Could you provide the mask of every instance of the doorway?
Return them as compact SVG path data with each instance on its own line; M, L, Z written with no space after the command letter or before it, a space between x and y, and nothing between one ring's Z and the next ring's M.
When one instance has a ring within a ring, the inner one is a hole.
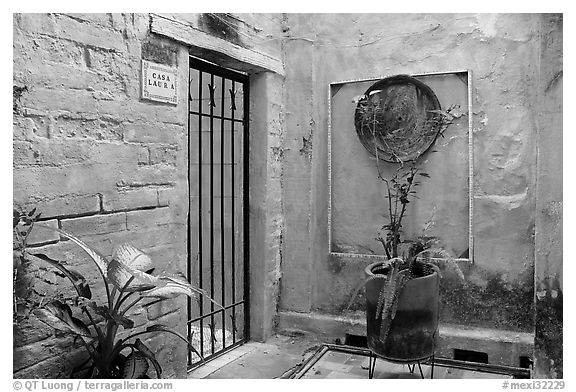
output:
M190 200L188 222L188 277L191 283L205 290L222 308L204 297L188 300L188 338L197 353L190 351L188 358L188 368L193 368L245 342L249 338L248 273L247 209L248 201L248 76L191 57L189 68L188 120L189 148L189 188Z

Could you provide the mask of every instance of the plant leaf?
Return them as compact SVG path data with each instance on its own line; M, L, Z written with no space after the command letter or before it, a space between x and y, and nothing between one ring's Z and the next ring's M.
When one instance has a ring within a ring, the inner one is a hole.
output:
M148 271L154 267L151 258L145 253L140 250L129 244L124 244L115 248L113 252L113 258L123 264L130 268L135 269L141 271Z
M47 225L41 224L37 224L43 227L57 232L72 241L85 251L88 255L95 263L101 272L102 276L105 276L105 272L107 268L108 262L106 258L101 254L97 251L93 249L76 237L58 228L51 227Z
M20 220L21 213L17 209L13 209L13 230L17 226Z
M151 362L155 369L157 376L157 378L161 378L162 370L162 369L154 354L140 339L136 339L135 344L134 342L134 347L145 356L146 356L149 361Z
M107 276L110 282L119 289L123 289L130 279L134 278L126 290L128 292L149 290L161 283L158 278L136 269L132 268L116 259L113 259L108 266L107 271Z
M179 276L159 276L158 279L163 283L156 287L142 294L144 297L163 298L172 298L183 294L193 298L197 294L205 296L210 301L220 308L224 308L222 306L211 298L208 292L192 285L184 278Z
M118 324L122 326L126 329L130 329L134 327L134 321L127 318L128 317L122 316L121 317L118 315L112 316L107 306L101 306L92 301L91 301L86 304L95 311L95 312L106 320L114 320Z
M61 331L76 334L83 338L92 338L90 331L82 321L72 316L71 310L69 306L56 300L55 300L42 308L36 309L32 312L39 320L51 327Z
M120 367L120 376L125 379L134 379L143 378L146 374L149 368L148 360L144 354L139 351L133 351L128 355L122 363Z
M81 274L74 270L66 267L59 261L53 259L44 254L38 253L29 253L32 255L48 263L62 272L71 282L74 286L79 296L84 298L91 299L92 295L90 288L85 278Z

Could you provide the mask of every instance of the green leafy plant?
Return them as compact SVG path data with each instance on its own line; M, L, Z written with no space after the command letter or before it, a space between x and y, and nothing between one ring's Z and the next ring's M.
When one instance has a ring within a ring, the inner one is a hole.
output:
M84 276L64 263L41 253L30 253L25 246L25 240L33 225L30 215L18 215L18 221L26 227L25 236L20 236L22 240L18 249L23 260L32 258L48 264L69 280L77 294L71 304L61 300L52 300L32 310L32 314L41 321L54 329L74 336L87 350L89 357L87 361L76 368L75 372L84 372L84 377L103 378L148 378L148 371L152 365L158 378L162 376L162 369L153 352L139 337L148 334L162 332L174 335L183 341L189 349L201 357L199 353L183 335L165 325L156 323L134 331L134 322L130 317L130 312L139 306L148 307L156 303L182 295L193 297L202 295L221 308L205 291L190 284L184 277L177 275L153 275L154 266L151 258L147 254L128 244L117 246L114 250L110 260L73 235L62 230L36 223L46 229L55 230L81 248L98 271L105 291L105 303L99 304L92 300L92 291ZM125 330L124 336L118 336L121 329Z
M433 238L423 236L413 240L402 239L403 220L406 216L409 203L416 198L422 179L430 178L430 175L421 169L421 158L427 151L418 151L412 160L404 161L387 143L394 140L401 145L394 134L404 129L382 132L387 127L382 121L384 108L378 96L379 90L374 90L370 94L354 98L357 103L357 118L362 128L371 133L374 147L368 150L375 155L378 178L386 185L386 205L385 214L389 218L381 228L375 240L381 243L388 260L386 271L387 278L379 294L375 317L382 319L380 334L380 338L385 341L395 316L400 292L411 279L432 274L435 268L430 265L444 261L453 266L463 280L463 275L452 256L443 249L433 247L437 241ZM463 115L458 106L452 106L445 110L427 110L433 114L426 122L415 125L423 128L414 133L419 137L429 137L430 133L437 133L437 136L444 137L444 133L453 120ZM382 158L379 153L378 143L383 144L391 154L398 167L388 179L382 175ZM401 243L410 245L403 252L399 251ZM437 152L433 150L429 153Z

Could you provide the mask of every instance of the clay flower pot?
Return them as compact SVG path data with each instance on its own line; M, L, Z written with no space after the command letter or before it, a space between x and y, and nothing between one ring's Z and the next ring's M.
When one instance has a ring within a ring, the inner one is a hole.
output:
M433 272L425 276L415 278L407 282L399 294L399 300L396 313L385 341L380 339L381 318L376 318L376 311L379 295L387 278L388 268L384 262L377 262L366 267L365 271L367 278L365 285L367 306L367 336L368 346L375 354L389 361L406 363L422 361L433 356L436 345L439 309L439 270L435 265L425 264L431 268L425 268Z

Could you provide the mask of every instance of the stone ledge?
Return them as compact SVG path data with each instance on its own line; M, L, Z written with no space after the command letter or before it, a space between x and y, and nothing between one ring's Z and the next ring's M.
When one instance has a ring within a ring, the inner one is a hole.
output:
M439 327L439 343L436 351L437 355L448 358L453 358L454 349L468 350L488 353L489 363L518 367L520 356L532 357L534 346L534 335L530 333L477 327L471 327L441 323ZM285 311L277 313L277 332L301 332L320 336L328 343L333 343L337 339L343 341L346 334L366 336L366 324L363 315L352 317L315 313L302 313Z

